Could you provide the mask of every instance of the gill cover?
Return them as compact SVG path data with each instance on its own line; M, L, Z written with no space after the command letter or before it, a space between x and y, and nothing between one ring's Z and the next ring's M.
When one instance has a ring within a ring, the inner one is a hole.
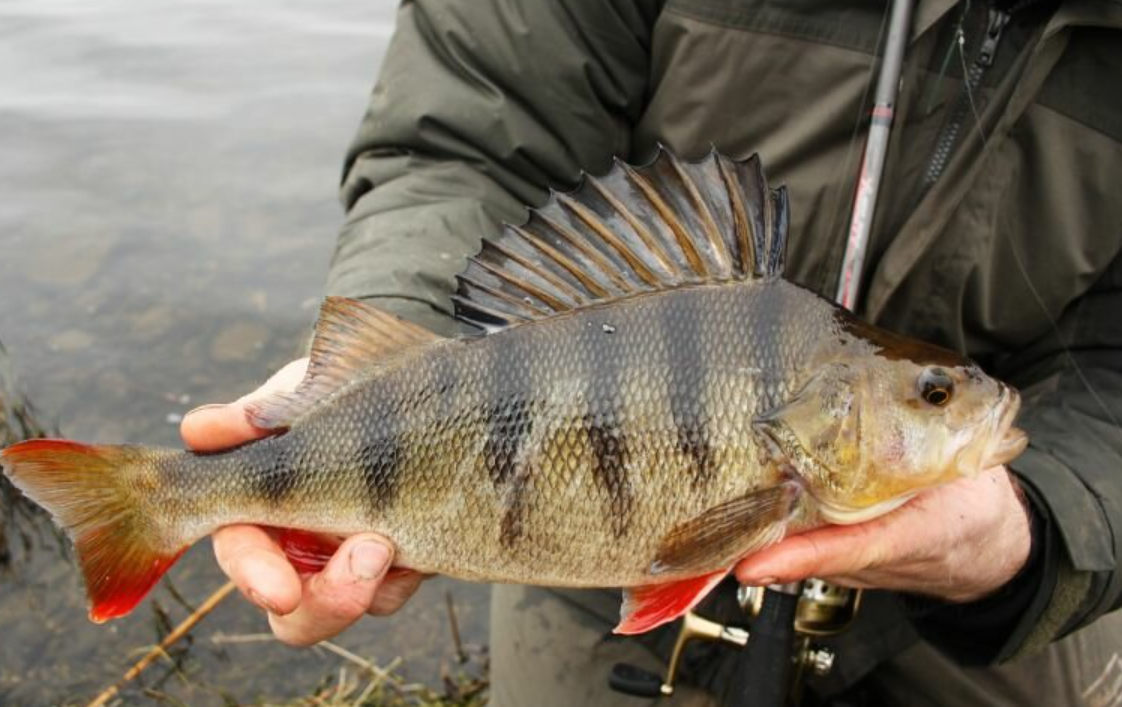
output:
M854 369L842 362L827 366L810 380L790 401L757 418L752 425L774 462L794 475L816 500L820 515L833 524L852 524L867 521L885 514L909 501L915 492L897 492L882 494L885 488L876 470L863 429L863 408L859 388L859 378Z
M788 466L806 483L814 486L835 481L833 469L862 469L861 424L861 409L856 400L855 375L846 364L831 364L818 373L788 402L760 416L752 424L775 463Z

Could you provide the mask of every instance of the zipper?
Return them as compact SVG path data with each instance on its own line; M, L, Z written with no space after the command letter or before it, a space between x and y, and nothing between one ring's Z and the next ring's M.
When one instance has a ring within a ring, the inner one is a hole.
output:
M939 179L949 160L971 107L972 97L975 93L987 71L993 64L1005 28L1012 16L1009 11L992 8L988 11L987 25L984 39L977 56L967 72L962 92L943 125L923 180L924 193Z

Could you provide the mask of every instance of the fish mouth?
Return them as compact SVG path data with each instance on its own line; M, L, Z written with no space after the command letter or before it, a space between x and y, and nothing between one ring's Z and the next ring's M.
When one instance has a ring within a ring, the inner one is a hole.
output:
M1020 408L1021 402L1019 393L1011 387L1002 384L1002 397L995 411L992 441L984 458L984 469L1006 464L1021 454L1027 448L1028 438L1026 433L1013 425Z

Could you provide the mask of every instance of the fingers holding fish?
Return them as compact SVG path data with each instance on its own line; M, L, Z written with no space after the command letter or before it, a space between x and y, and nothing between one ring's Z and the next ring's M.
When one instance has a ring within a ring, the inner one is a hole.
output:
M269 613L270 626L278 639L291 645L307 646L329 638L343 631L372 609L392 563L394 549L383 539L373 534L363 534L350 537L342 544L323 570L300 578L301 592L298 605L295 610L285 615ZM397 590L390 594L400 598Z
M418 589L423 581L432 576L402 568L394 567L389 570L367 611L371 616L388 616L397 612L412 596Z
M303 378L308 366L308 358L303 358L291 362L277 371L262 386L232 403L204 405L188 413L181 422L181 436L188 447L197 451L218 451L269 435L272 431L261 429L252 425L247 418L245 405L275 393L294 390Z
M248 600L267 612L278 638L286 642L301 645L314 643L334 635L367 614L383 616L396 612L413 594L424 578L422 574L399 569L386 573L393 550L386 541L372 535L355 536L338 548L322 571L302 576L286 554L274 531L251 525L240 524L222 527L213 534L215 554L220 567L231 578ZM304 377L308 363L307 358L294 361L279 370L261 387L231 404L208 405L191 412L184 420L181 431L187 446L198 451L216 451L266 436L270 432L253 426L247 419L245 405L275 393L294 390Z
M953 602L975 601L993 592L1012 580L1024 565L1032 548L1028 515L1014 480L1003 467L995 467L973 478L967 478L927 491L892 513L868 522L846 526L828 526L789 538L742 561L735 570L738 578L748 584L782 583L820 576L844 586L887 589L922 594Z
M213 534L214 552L220 568L227 574L247 599L270 614L285 615L295 610L301 601L302 589L301 579L275 539L263 528L250 525L232 525L220 529Z

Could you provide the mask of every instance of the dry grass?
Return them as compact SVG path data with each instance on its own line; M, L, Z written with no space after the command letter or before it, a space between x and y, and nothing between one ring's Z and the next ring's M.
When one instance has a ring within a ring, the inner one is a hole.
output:
M446 667L442 672L442 687L438 689L406 680L399 671L403 666L399 657L383 667L327 640L317 645L340 658L337 671L321 680L309 694L281 702L259 702L243 707L482 707L487 704L487 663L485 651L465 653L466 661L454 672ZM217 634L210 639L217 643L241 643L276 640L269 634L255 634L231 636Z
M362 669L350 669L346 666L341 666L337 675L323 680L309 695L281 703L259 703L259 707L482 707L487 704L487 679L462 674L446 677L443 690L435 690L426 686L406 682L394 674L393 670L387 672L388 678L377 677Z

